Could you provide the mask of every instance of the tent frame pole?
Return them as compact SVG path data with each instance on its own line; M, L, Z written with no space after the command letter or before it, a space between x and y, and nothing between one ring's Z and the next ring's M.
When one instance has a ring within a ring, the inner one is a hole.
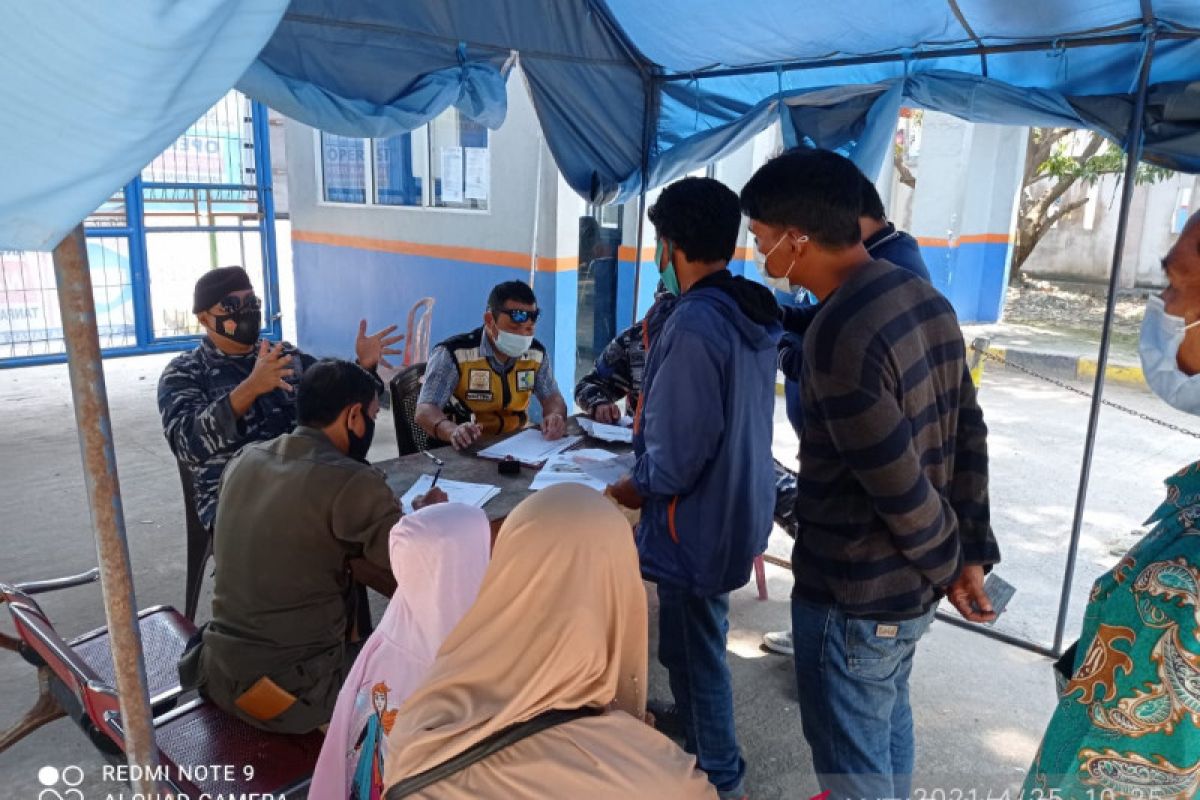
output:
M998 55L1009 53L1055 51L1077 48L1143 42L1145 34L1139 33L1082 36L1074 38L1051 39L1000 45L960 47L917 51L908 53L895 53L747 66L655 75L655 80L660 83L686 82L696 79L721 78L840 67L964 57ZM1157 40L1200 40L1200 30L1185 28L1176 30L1155 32ZM1147 29L1153 26L1152 21Z
M100 570L101 588L119 698L125 753L130 766L155 768L158 761L136 605L116 461L111 419L107 397L84 229L81 223L53 249L53 259L85 484ZM154 779L140 769L133 788L148 797L160 790Z
M1145 53L1142 62L1132 120L1125 145L1126 160L1105 313L1083 455L1079 483L1053 644L1054 653L1061 653L1080 541L1104 385L1131 202L1135 186L1136 172L1143 149L1144 120L1149 81L1156 40L1156 31L1150 30L1147 37Z

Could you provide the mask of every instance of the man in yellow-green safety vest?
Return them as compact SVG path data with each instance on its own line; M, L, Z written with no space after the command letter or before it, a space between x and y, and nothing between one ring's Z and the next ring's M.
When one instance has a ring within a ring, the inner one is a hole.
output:
M531 398L537 396L543 411L542 430L547 439L559 439L565 431L566 404L555 382L546 348L532 336L540 313L533 290L522 281L505 281L491 290L481 328L446 339L433 350L428 362L414 418L428 435L462 450L481 437L517 431L526 425ZM470 420L457 420L447 416L444 409L453 397L471 416Z

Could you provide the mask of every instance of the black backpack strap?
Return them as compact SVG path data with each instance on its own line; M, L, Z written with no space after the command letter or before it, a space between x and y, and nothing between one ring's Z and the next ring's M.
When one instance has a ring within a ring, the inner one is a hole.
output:
M385 794L385 800L400 800L442 780L528 737L550 728L584 717L602 714L602 709L589 707L569 710L556 709L545 712L527 721L510 726L494 734L461 753L419 774L406 778L390 787Z

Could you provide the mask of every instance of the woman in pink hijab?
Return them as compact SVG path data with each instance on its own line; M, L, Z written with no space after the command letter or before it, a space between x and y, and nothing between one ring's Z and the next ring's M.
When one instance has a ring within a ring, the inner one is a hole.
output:
M323 800L380 800L383 795L383 775L387 738L399 707L423 681L443 641L475 601L489 559L490 531L486 516L480 509L460 504L444 503L428 506L401 519L390 533L390 563L398 585L380 622L360 652L339 695L314 774L309 796Z

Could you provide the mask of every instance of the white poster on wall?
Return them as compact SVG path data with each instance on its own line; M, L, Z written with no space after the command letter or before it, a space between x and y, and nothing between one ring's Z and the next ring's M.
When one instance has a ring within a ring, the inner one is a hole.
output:
M487 201L490 191L490 163L489 152L488 148L469 147L465 149L465 195L466 199Z
M463 199L463 147L447 147L441 149L441 200L445 203L461 203Z

